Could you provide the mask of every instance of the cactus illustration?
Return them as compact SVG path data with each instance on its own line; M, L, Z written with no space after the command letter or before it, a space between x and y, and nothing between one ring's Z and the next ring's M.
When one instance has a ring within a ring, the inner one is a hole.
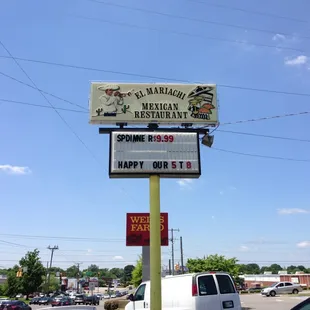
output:
M97 116L101 116L99 115L103 112L103 108L101 107L96 109Z
M122 111L125 115L127 111L128 111L130 107L129 105L125 105L123 106L121 111Z

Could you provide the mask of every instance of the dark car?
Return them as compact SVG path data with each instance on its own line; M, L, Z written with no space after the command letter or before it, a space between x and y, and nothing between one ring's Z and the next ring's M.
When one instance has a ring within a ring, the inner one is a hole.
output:
M85 300L86 296L82 294L78 294L75 296L74 303L75 305L80 304L85 304Z
M2 303L0 309L3 310L32 310L32 308L24 302L23 301L13 300L15 301L10 301Z
M98 296L94 295L90 296L85 297L85 301L84 304L87 305L99 305L100 303L100 298L99 300Z
M40 298L39 299L37 302L38 305L47 305L51 303L52 299L49 297L45 296Z
M68 297L64 297L60 299L54 299L51 303L52 307L57 306L68 306L73 304L72 300Z
M38 302L40 299L40 297L35 297L33 298L29 301L30 306L32 304L38 304Z
M307 299L298 304L292 308L290 309L293 310L309 310L310 308L310 298Z

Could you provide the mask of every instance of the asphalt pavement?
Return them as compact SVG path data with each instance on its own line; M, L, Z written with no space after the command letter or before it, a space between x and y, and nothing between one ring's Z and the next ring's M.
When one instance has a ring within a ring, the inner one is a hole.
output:
M271 297L262 296L259 294L253 294L249 295L245 294L240 296L243 309L244 310L289 310L302 301L308 298L307 296L285 295L281 296Z

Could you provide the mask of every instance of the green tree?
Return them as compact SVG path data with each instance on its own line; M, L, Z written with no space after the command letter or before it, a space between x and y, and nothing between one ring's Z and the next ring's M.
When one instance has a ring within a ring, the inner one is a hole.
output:
M7 282L6 284L7 286L4 291L3 294L11 298L14 298L17 294L21 292L22 288L21 283L21 279L16 277L17 271L19 270L19 266L15 265L13 268L8 270L7 277Z
M132 273L135 268L135 266L131 265L126 265L124 268L124 275L122 281L123 281L125 285L127 285L131 282L132 278Z
M7 275L8 271L7 269L1 269L0 267L0 275Z
M79 271L77 266L75 265L72 266L68 268L67 268L65 272L67 277L77 277L77 275Z
M40 261L39 252L36 248L34 251L27 252L25 256L19 261L20 266L22 267L24 271L21 278L22 293L26 295L28 300L29 294L37 291L43 282L43 277L45 274L45 269Z
M136 287L137 287L141 284L142 280L142 256L139 256L139 259L138 259L135 267L133 271L132 272L132 284Z
M109 270L110 274L115 276L113 277L115 278L119 278L119 279L123 277L124 275L124 269L120 268L113 268Z
M274 274L278 274L279 270L280 271L284 269L278 264L271 264L269 268L273 275Z
M298 267L293 265L291 265L286 268L286 269L289 274L295 274L296 271L298 271Z
M43 277L43 283L41 285L41 290L51 292L59 290L60 286L60 283L59 278L56 278L55 275L51 274L50 277L50 282L48 287L47 288L46 276Z
M239 265L236 263L238 262L236 258L226 258L225 256L214 254L216 255L210 255L205 258L201 259L200 258L196 259L188 259L187 263L187 267L189 270L189 272L193 272L214 271L222 271L227 272L233 276L234 277L238 277L239 271Z
M298 271L306 272L307 270L308 269L304 266L302 265L298 265L300 266L297 266Z
M52 273L50 274L56 274L57 272L61 273L59 272L64 273L65 271L65 270L59 267L52 267L48 270Z
M253 263L251 264L239 264L239 272L243 274L260 274L260 268L258 264Z
M87 268L88 269L83 271L86 272L91 272L92 276L97 276L97 275L99 271L99 266L95 265L96 264L92 264Z
M260 270L260 273L263 274L265 273L263 272L267 272L272 271L270 269L270 265L269 267L267 266L262 266Z

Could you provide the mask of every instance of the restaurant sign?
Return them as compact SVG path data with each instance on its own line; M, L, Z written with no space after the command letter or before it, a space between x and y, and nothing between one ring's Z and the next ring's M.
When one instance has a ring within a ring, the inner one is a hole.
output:
M171 125L191 124L195 125L214 126L218 125L218 110L216 90L216 85L212 84L132 84L101 82L91 82L90 103L90 124L114 124L118 123L135 124L147 124L151 123Z

